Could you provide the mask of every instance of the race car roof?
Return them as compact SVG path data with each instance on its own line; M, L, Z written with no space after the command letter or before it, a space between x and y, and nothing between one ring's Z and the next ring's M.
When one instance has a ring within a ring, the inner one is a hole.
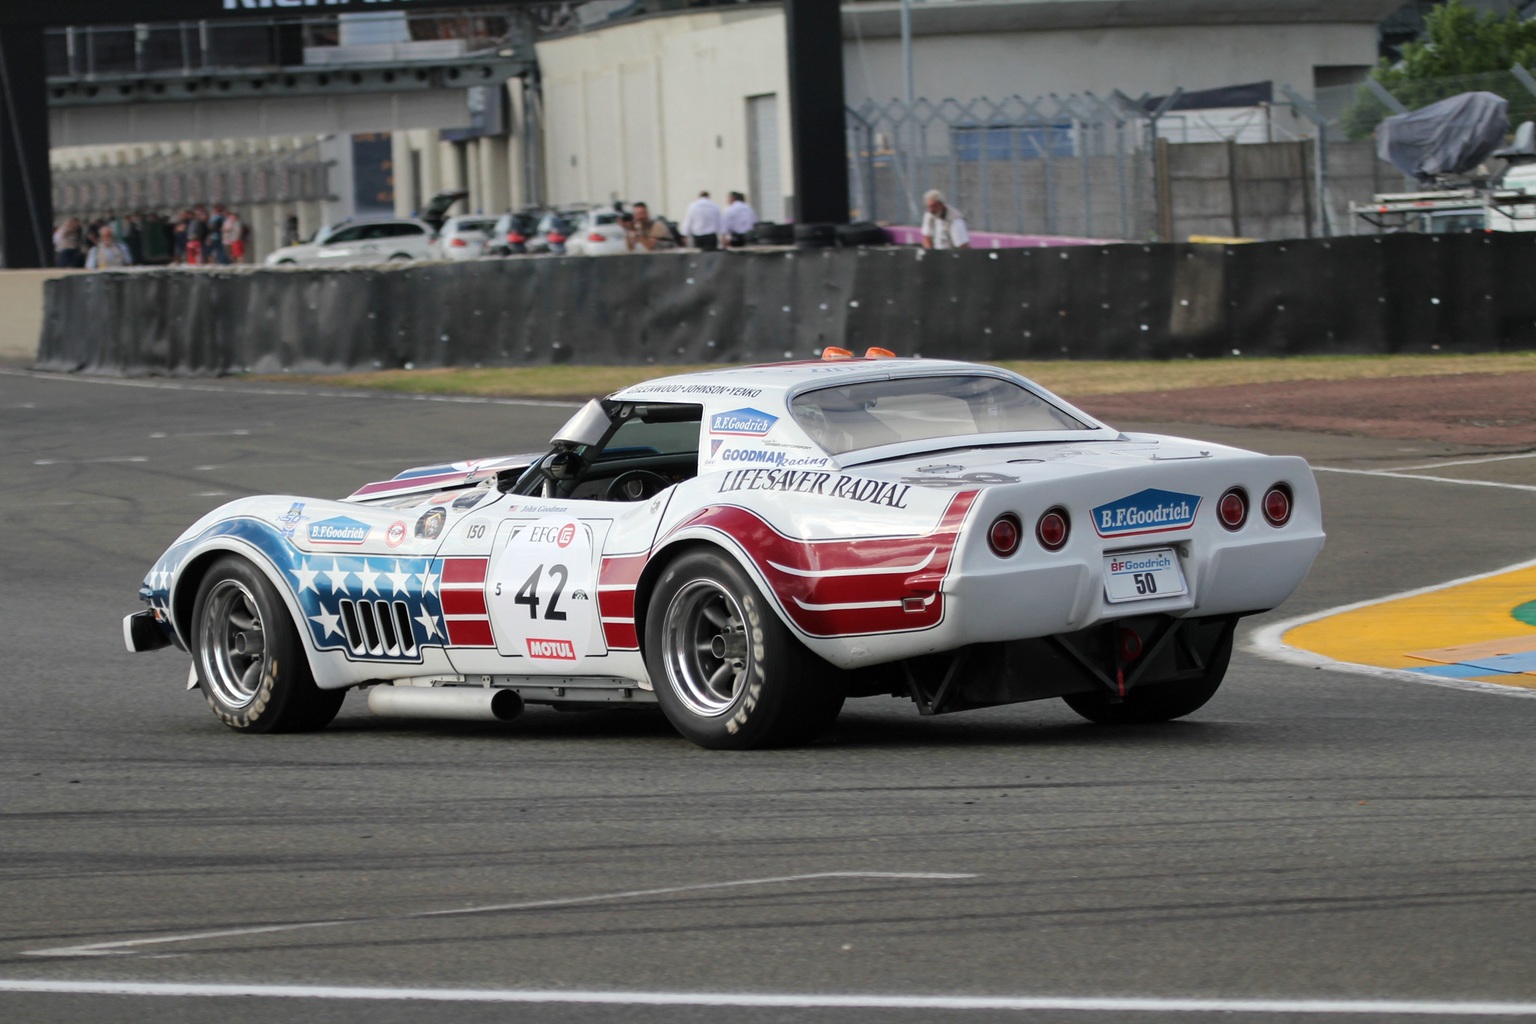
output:
M960 361L913 358L875 358L869 359L810 360L714 369L659 378L613 392L610 398L621 401L675 401L701 403L710 398L756 399L766 396L782 397L788 392L814 386L901 377L972 372L1015 377L1002 369Z

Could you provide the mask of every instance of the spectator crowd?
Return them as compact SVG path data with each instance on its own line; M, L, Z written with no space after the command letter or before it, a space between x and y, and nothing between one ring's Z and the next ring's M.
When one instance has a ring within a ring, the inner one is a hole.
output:
M65 269L102 269L127 266L224 266L245 263L249 245L249 228L235 211L222 204L187 208L170 218L155 212L120 216L114 212L86 221L69 216L54 230L53 241L57 267Z

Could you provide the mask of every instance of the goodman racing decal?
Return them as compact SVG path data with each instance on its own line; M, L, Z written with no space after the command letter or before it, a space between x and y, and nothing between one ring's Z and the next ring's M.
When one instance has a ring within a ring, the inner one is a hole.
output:
M711 433L747 437L761 437L767 434L777 421L777 417L752 408L744 408L715 414L711 419L710 428Z
M804 456L787 453L781 450L770 450L746 448L726 448L715 456L722 462L784 467L818 467L825 466L829 460L826 456Z
M1092 517L1094 528L1100 537L1111 537L1182 530L1191 526L1201 501L1201 496L1155 489L1148 489L1093 508Z

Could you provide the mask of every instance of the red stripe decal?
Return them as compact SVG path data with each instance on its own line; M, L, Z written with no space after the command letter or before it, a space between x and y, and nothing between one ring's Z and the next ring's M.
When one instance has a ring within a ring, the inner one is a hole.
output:
M488 611L483 590L444 590L441 595L441 601L444 614L449 616L466 615L487 616Z
M600 586L625 586L634 587L638 582L641 574L650 556L648 552L639 554L603 557L599 580Z
M635 609L635 591L631 589L619 591L599 591L598 596L599 611L600 615L606 617L633 618Z
M397 480L376 482L365 485L354 492L354 496L363 496L387 491L408 490L440 483L459 481L465 479L466 473L461 470L448 473Z
M714 506L702 510L680 527L707 526L731 536L750 557L770 585L791 621L812 636L841 636L931 628L943 620L944 601L937 584L947 575L962 525L979 491L956 493L933 532L919 536L805 541L784 536L754 512L735 506ZM818 608L805 605L874 605L861 608ZM902 604L908 598L926 599L912 611ZM856 570L858 575L839 574L839 570ZM888 566L886 574L867 571Z
M447 558L443 560L442 583L446 585L455 584L483 584L486 577L488 560L484 558Z
M446 623L450 644L456 647L492 647L494 643L489 621L477 619L463 620L455 620L449 619Z
M604 622L603 627L606 645L611 650L637 650L639 646L635 624L628 622Z

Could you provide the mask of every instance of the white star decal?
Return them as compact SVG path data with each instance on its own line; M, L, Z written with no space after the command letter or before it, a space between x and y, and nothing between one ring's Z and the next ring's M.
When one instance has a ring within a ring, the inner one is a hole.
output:
M402 572L399 561L395 561L395 572L384 574L389 577L392 585L392 594L409 591L409 581L415 574L408 572Z
M363 569L355 572L362 584L362 594L378 593L377 580L383 573L371 570L371 566L365 561Z
M323 631L321 639L326 640L333 632L341 636L341 631L338 627L339 618L337 614L327 613L325 606L320 604L321 615L309 617L309 620L322 627Z
M334 593L338 590L347 591L346 578L352 574L348 571L340 570L338 561L333 559L332 569L321 572L327 577L330 592Z
M429 572L420 574L422 581L422 593L423 597L436 592L437 585L439 577Z
M426 631L426 639L430 640L439 636L439 631L436 618L425 611L414 620L422 624Z
M318 594L318 589L315 584L315 579L321 572L317 570L309 570L305 559L299 570L288 570L291 574L295 576L298 584L298 594L307 589Z

